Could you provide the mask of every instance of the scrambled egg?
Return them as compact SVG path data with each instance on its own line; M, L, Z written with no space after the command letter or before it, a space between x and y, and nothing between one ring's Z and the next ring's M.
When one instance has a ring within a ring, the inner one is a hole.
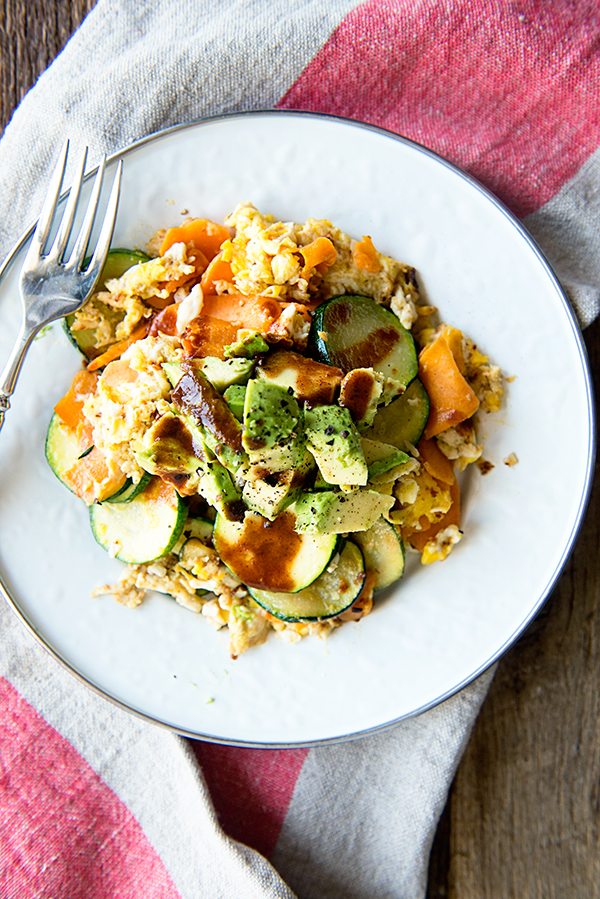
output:
M442 561L447 557L453 548L462 538L463 534L456 525L451 525L441 530L433 539L427 542L423 550L421 558L421 563L425 565L431 564L436 561Z
M413 530L422 530L424 523L422 519L426 519L427 525L437 523L452 506L450 487L437 480L428 473L423 465L419 470L412 479L417 488L415 492L413 485L409 495L410 501L406 502L406 485L401 485L397 490L396 495L400 502L400 510L393 509L389 514L389 519L402 528Z
M274 216L262 214L251 204L241 204L226 220L226 224L235 230L235 236L223 246L223 256L231 263L235 288L244 294L270 296L283 300L307 303L317 295L321 299L345 293L369 295L379 302L390 301L405 327L411 327L417 316L415 305L418 299L418 288L413 269L384 254L376 253L378 271L369 271L358 267L354 261L353 251L357 242L327 220L309 219L303 223L277 221ZM318 238L327 237L335 247L336 257L332 264L307 271L301 251Z
M504 395L504 378L501 370L498 366L490 364L489 359L485 354L481 353L470 339L464 337L463 344L466 370L465 375L475 393L480 401L480 408L487 412L496 412L500 410Z
M96 393L88 397L84 404L84 414L93 427L94 444L119 466L121 471L137 483L143 472L135 458L135 452L156 417L168 411L171 386L162 367L163 362L179 362L184 354L177 340L163 335L137 341L116 361L109 364L99 377Z
M175 243L164 255L133 266L120 277L106 282L104 290L94 293L85 305L74 314L71 330L77 332L95 330L95 345L98 350L113 342L127 338L142 320L149 317L153 311L144 301L156 298L166 301L173 292L174 288L194 276L200 261L191 254L184 243Z
M463 422L455 427L448 429L437 436L437 443L440 449L449 460L456 461L458 469L462 472L468 465L477 461L482 456L483 448L477 441L475 428L471 422Z

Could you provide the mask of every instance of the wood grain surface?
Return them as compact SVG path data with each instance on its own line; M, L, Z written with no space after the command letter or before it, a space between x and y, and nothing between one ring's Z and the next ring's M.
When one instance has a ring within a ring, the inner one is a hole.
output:
M434 841L430 866L429 899L586 899L600 896L600 695L598 689L600 660L600 486L597 482L577 547L552 597L529 630L503 659L460 766ZM4 127L21 98L56 55L93 4L93 0L20 0L0 0L0 128ZM595 323L585 334L598 394L600 383L600 323ZM565 463L568 444L561 445L557 434L557 474Z

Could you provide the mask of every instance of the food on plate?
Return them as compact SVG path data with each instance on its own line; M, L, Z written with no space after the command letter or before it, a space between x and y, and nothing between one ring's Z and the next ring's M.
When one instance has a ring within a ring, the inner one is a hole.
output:
M132 607L141 603L149 590L164 593L228 631L234 658L274 630L291 642L309 634L326 635L346 621L359 620L370 612L377 594L403 577L406 547L427 564L445 559L462 537L458 474L483 455L476 427L477 414L499 410L503 394L503 374L458 328L441 322L435 307L422 302L414 269L378 251L369 235L355 240L327 221L281 222L244 203L221 224L197 218L154 235L146 250L111 249L98 289L84 307L64 320L68 335L85 359L66 394L57 401L46 439L46 459L61 482L88 505L92 532L99 545L127 566L119 583L97 589Z

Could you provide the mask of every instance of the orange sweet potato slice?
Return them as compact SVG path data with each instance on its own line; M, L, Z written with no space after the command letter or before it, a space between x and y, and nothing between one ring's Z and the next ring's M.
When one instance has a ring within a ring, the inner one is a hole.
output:
M372 273L377 273L381 271L382 266L376 249L370 236L366 235L360 240L355 243L352 250L352 254L354 263L359 269Z
M208 261L212 260L218 253L222 243L230 238L230 231L224 226L206 219L194 219L180 226L168 229L164 237L160 250L161 256L174 244L180 242L193 246L202 251Z
M94 393L97 385L98 375L83 369L77 372L68 391L57 403L54 408L55 412L67 426L76 432L83 450L92 444L92 426L83 414L83 405L88 396Z
M100 502L110 497L123 487L126 481L126 477L122 472L110 469L101 450L96 447L76 462L69 471L65 473L64 480L74 493L90 505L95 502Z
M202 292L206 295L215 293L215 282L220 281L233 282L233 274L230 262L223 259L221 254L217 254L210 262L202 276L201 281Z
M239 294L205 295L202 307L202 315L228 322L235 326L265 332L281 313L281 307L275 299L267 297L250 297Z
M425 468L430 475L445 484L450 485L454 483L455 477L452 463L442 452L439 448L435 439L428 439L422 438L417 447Z
M191 358L196 357L215 356L224 360L224 350L226 346L234 342L237 336L237 328L230 322L206 316L201 316L190 322L182 337L182 343L187 356Z
M114 360L118 358L134 343L139 340L145 338L150 327L150 321L142 321L127 338L111 345L105 352L95 358L88 366L88 372L93 372L104 367Z
M329 266L334 263L337 257L337 252L335 247L329 238L321 236L315 239L305 246L300 248L300 252L303 257L305 271L322 265Z
M471 417L479 408L479 400L461 372L459 362L451 349L455 341L454 335L448 335L444 330L429 344L421 352L419 358L419 376L429 396L430 402L430 414L424 433L426 438L430 438Z

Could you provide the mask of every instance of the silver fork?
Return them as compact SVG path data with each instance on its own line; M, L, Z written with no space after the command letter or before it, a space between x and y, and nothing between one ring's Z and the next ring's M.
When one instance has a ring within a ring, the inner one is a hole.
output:
M26 354L36 334L46 325L79 309L91 295L103 268L110 245L116 219L122 172L122 160L118 163L100 233L91 259L84 269L88 245L101 194L106 162L104 156L99 165L84 218L69 258L63 259L72 231L87 160L87 147L79 162L58 231L52 245L44 252L55 219L67 162L69 143L67 139L52 176L49 188L20 276L20 287L23 309L21 327L9 359L0 376L0 431Z

